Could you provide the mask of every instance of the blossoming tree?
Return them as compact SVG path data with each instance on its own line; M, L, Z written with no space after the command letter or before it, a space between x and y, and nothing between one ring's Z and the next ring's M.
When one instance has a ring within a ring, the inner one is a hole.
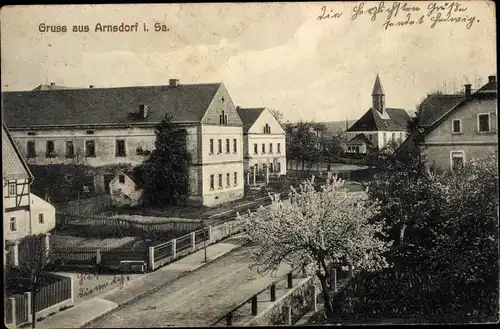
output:
M260 245L255 252L255 265L261 273L275 272L282 263L287 263L293 266L302 265L308 273L316 275L320 281L327 315L333 311L326 280L330 275L329 263L338 266L350 265L357 268L367 270L378 270L388 265L381 253L388 249L388 244L378 239L377 234L383 234L381 224L368 222L370 218L378 213L378 204L367 202L366 193L349 193L341 190L344 182L335 176L323 186L320 191L315 191L314 177L301 185L299 191L292 192L291 200L281 200L279 195L274 195L272 204L266 208L261 207L258 211L245 219L246 229L251 239Z

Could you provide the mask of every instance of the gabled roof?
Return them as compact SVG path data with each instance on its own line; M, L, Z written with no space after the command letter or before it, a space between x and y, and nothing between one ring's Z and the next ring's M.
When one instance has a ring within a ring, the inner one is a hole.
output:
M426 127L431 126L432 124L464 99L464 95L441 95L437 94L435 95L430 95L421 103L419 113L419 126Z
M2 124L2 165L3 179L32 179L33 177L27 165L16 146L5 124Z
M259 108L243 108L237 107L236 109L243 123L243 133L247 133L252 126L259 117L259 116L267 109L263 107Z
M357 135L347 142L348 145L360 145L365 144L369 146L374 147L373 143L363 134L359 134Z
M387 108L385 110L390 119L383 119L379 111L374 108L370 108L354 125L350 127L347 131L351 132L360 131L407 131L409 124L412 120L408 114L405 109Z
M497 84L496 79L494 76L490 76L492 77L489 77L489 82L477 90L476 93L489 92L497 92Z
M117 175L124 174L130 178L136 185L138 187L142 187L144 186L142 178L137 174L133 171L122 171Z
M380 81L379 75L377 74L372 93L372 95L385 95L382 85Z
M3 100L2 109L6 124L11 127L63 126L86 125L104 125L157 124L164 118L166 113L173 115L173 122L179 123L181 122L192 123L200 122L212 102L222 83L214 83L212 84L180 84L174 87L166 86L154 86L107 88L66 89L61 90L39 91L6 92L2 95ZM139 105L147 105L148 111L146 118L137 118Z

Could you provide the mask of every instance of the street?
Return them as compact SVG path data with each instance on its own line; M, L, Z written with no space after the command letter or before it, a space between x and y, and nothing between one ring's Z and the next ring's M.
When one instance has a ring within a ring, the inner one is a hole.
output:
M249 244L236 250L206 266L184 276L155 292L139 300L114 311L91 323L87 327L97 328L112 327L122 327L195 326L210 326L221 317L248 299L254 294L261 290L277 279L270 275L262 276L257 273L256 269L249 269L252 261L248 253L257 246ZM276 275L280 277L285 275L291 268L284 264Z

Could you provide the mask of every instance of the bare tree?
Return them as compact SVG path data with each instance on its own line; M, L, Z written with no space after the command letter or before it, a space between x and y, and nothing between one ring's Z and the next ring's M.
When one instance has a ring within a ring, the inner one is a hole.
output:
M285 122L284 120L284 116L282 112L276 109L270 109L270 111L274 118L277 120L281 127L284 127Z
M18 246L19 266L8 266L7 284L12 289L31 293L31 304L32 328L36 328L36 296L45 285L49 270L50 249L46 248L45 242L46 236L43 234L25 237Z

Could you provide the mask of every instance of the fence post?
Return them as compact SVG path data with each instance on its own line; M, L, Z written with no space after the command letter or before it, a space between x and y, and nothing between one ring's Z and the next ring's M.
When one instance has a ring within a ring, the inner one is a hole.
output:
M211 244L212 242L212 226L210 226L212 225L208 226L208 243Z
M285 314L285 325L292 325L292 317L291 306L284 306Z
M257 295L254 295L251 300L252 316L256 316L258 314L257 303L258 299L257 301Z
M101 262L101 256L100 249L97 249L96 252L96 263L98 266Z
M338 291L337 282L337 270L336 268L332 268L331 271L331 277L330 279L332 283L332 287L335 293L336 292Z
M313 294L312 299L313 309L316 313L317 309L317 298L318 290L316 285L314 284L313 283L312 290Z
M16 310L16 303L15 298L9 298L10 303L11 303L12 321L14 328L17 327Z
M148 251L148 266L150 271L154 271L154 247L149 247Z
M270 291L271 301L275 301L276 299L276 285L274 282L270 287Z
M71 305L74 305L74 280L73 276L68 277L70 278L70 282L71 296Z
M172 256L174 260L176 257L176 239L172 239Z
M287 284L288 288L292 288L293 286L293 275L291 271L289 274L288 272L287 279Z
M24 295L24 297L26 301L25 309L26 311L28 322L32 323L31 305L32 302L31 297L31 292L25 292Z
M228 327L231 327L233 324L233 315L232 313L228 313L226 317L226 323Z
M196 249L196 243L195 232L191 232L191 248L193 253Z

